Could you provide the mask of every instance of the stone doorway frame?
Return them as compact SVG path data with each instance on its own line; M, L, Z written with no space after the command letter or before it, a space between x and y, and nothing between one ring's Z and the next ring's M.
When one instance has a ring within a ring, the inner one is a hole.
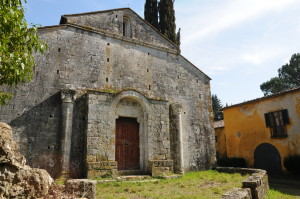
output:
M109 120L113 122L112 126L114 127L114 133L116 130L116 120L120 117L128 117L137 118L137 122L138 122L140 126L139 130L139 134L140 144L139 142L140 150L140 171L144 173L146 173L150 171L149 164L150 155L151 151L150 150L151 148L149 140L148 122L149 108L149 103L148 99L141 94L135 91L123 91L116 96L111 104L110 109ZM127 98L138 103L142 108L143 113L139 116L121 115L116 114L116 109L119 102L125 98Z

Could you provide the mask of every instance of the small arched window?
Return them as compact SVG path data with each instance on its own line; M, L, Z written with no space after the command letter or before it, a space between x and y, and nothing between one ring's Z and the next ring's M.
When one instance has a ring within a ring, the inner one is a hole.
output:
M130 38L132 37L131 24L130 18L128 16L124 16L123 19L123 36L126 37Z

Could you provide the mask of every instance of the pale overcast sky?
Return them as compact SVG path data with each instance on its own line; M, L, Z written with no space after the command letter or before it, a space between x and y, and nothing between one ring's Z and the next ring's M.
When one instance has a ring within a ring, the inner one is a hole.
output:
M212 78L211 85L211 90L213 94L217 94L223 104L231 105L263 96L260 90L259 85L263 82L277 75L277 69L289 61L291 55L300 51L300 0L175 0L176 26L181 28L181 45L182 55L187 58L205 73ZM64 14L71 14L119 8L129 7L143 17L144 6L145 0L28 0L26 18L29 23L39 24L43 26L54 25L59 24L60 16Z

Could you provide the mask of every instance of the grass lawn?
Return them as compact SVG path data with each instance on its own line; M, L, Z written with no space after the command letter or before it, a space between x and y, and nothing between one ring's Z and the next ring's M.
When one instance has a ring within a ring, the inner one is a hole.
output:
M121 182L99 183L97 185L97 199L103 198L108 199L126 199L124 198L137 199L149 198L156 199L180 199L193 199L197 198L204 199L212 199L216 198L220 199L222 194L223 194L234 187L241 187L242 183L240 182L248 176L242 176L239 174L233 174L219 173L215 171L209 170L211 171L192 172L185 174L183 177L176 179L163 180L163 179L156 182L145 182L139 183Z

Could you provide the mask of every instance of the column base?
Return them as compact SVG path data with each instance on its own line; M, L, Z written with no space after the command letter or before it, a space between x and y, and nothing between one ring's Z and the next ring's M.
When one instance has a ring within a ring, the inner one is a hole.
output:
M112 177L112 178L117 176L117 162L115 161L100 161L98 162L88 162L88 166L87 177L90 178L97 178Z
M149 163L152 177L153 176L160 176L169 175L174 172L173 167L173 160L150 160Z
M62 171L60 175L60 178L69 179L70 177L70 172L68 171Z

